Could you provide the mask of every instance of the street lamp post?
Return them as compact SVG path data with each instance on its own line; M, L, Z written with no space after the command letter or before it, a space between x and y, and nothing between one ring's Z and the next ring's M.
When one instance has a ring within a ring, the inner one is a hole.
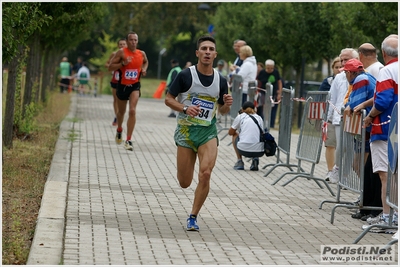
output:
M157 78L160 79L161 77L161 69L162 57L166 51L166 48L164 48L159 52L158 61L158 69Z
M210 10L211 8L208 4L204 3L203 3L199 5L198 8L200 10Z
M207 11L211 11L211 6L206 3L202 3L198 6L198 10ZM214 25L210 24L208 27L208 33L212 36L214 36Z

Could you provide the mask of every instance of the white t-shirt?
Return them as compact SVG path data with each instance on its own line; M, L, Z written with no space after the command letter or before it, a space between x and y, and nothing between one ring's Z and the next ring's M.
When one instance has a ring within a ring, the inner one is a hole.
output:
M346 75L344 71L342 71L342 72L336 75L334 80L332 82L330 90L330 99L331 103L335 106L337 110L336 111L333 107L329 107L327 119L332 122L333 125L340 125L341 115L338 111L341 111L341 108L344 107L344 98L347 92L349 84L347 80Z
M78 71L77 75L76 75L79 80L80 78L83 80L90 80L90 71L86 66L82 66ZM81 78L81 76L82 74L86 74L86 78Z
M365 70L377 79L378 78L379 70L385 66L380 62L378 61L374 63L365 69Z
M248 152L260 152L264 151L264 143L260 141L260 131L258 127L255 123L249 116L251 116L246 113L242 113L235 118L232 124L231 128L235 129L235 130L239 131L239 141L237 144L237 148L243 151ZM255 114L251 114L258 122L258 123L262 130L263 124L263 120L259 115Z

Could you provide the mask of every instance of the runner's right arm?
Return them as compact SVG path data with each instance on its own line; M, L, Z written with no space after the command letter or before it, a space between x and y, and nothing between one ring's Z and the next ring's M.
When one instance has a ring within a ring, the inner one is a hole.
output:
M111 60L109 67L108 65L108 70L110 71L114 71L118 69L119 69L124 66L123 64L124 60L124 54L123 50L118 50L115 55ZM127 64L126 61L124 64Z
M106 69L107 68L109 67L112 60L116 53L117 52L115 52L111 53L111 54L105 65Z

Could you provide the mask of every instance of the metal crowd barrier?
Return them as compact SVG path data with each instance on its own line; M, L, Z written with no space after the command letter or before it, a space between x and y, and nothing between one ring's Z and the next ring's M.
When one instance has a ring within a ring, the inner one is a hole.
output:
M248 85L248 94L247 92L248 97L248 101L252 101L253 103L255 102L255 98L257 86L257 81L250 81Z
M389 129L388 152L388 175L387 179L386 202L390 208L389 225L371 225L365 229L363 231L354 241L353 244L357 244L372 228L393 229L398 229L399 226L393 225L393 215L395 210L398 211L398 146L398 142L397 144L398 136L397 130L398 110L398 104L396 103L392 111L390 119ZM398 239L393 239L387 244L385 248L389 247L393 244L398 242Z
M239 110L241 109L242 103L242 90L240 86L243 80L242 76L235 74L233 74L232 77L232 92L233 104L232 104L230 109L230 113L229 113L232 120L234 120L238 114Z
M277 160L275 165L274 163L263 166L263 169L272 166L264 175L264 177L268 176L275 168L283 166L283 167L287 167L292 171L294 170L290 167L294 167L298 166L294 164L290 164L290 156L291 136L292 126L293 104L293 100L295 91L291 86L290 89L284 88L282 90L282 96L281 100L280 113L279 132L277 146L278 144L276 155ZM281 160L280 155L281 153L286 154L286 159L285 163Z
M241 84L243 80L242 76L235 74L232 75L232 79L231 94L233 99L233 103L231 106L229 114L225 118L225 127L219 129L218 134L224 130L229 130L231 124L238 114L239 110L241 109L242 103L242 91L240 87ZM228 136L228 132L220 139L221 141ZM229 126L228 124L228 118L230 118Z
M268 82L265 87L265 95L263 111L264 121L264 129L267 129L268 133L270 129L271 114L271 112L273 105L274 105L272 100L273 92L273 86L272 84Z
M366 111L362 110L360 114L353 114L349 116L344 115L343 108L341 112L340 131L340 142L339 147L341 158L338 160L339 164L339 180L337 186L337 195L335 201L327 200L322 201L319 208L321 209L324 203L338 203L332 208L331 215L331 225L334 221L335 208L342 207L349 209L380 210L383 207L363 206L364 192L364 169L366 158L365 150L366 136L366 130L363 126L363 121L366 115ZM359 196L359 202L340 201L340 191L345 189L357 193Z
M285 173L272 183L274 185L288 174L296 175L291 179L282 185L285 186L299 177L306 178L315 181L320 188L323 188L319 182L324 183L326 187L333 196L336 196L324 178L316 177L314 175L315 165L319 163L323 143L322 136L322 129L323 121L326 120L327 112L326 113L327 100L329 96L329 92L325 91L308 91L302 119L302 121L299 138L297 146L296 157L298 159L297 172L289 172ZM311 169L308 173L303 170L302 171L301 162L304 161L311 163Z
M82 84L88 86L89 90L89 92L93 94L95 97L97 94L97 77L93 78L84 78L72 76L68 76L70 77L65 77L68 78L70 80L70 84L66 84L59 82L58 85L63 87L69 92L75 91L79 91L79 87L80 85L79 81L87 80L89 82L86 84ZM74 82L75 79L76 81L76 83L72 83ZM92 89L92 84L94 85Z

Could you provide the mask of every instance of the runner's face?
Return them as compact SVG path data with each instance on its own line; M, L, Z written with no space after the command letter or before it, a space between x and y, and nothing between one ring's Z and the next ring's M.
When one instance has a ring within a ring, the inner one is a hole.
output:
M118 44L118 47L121 48L127 47L126 41L124 40L120 40Z
M198 50L196 50L196 55L198 58L200 63L204 64L205 65L212 65L215 58L216 58L217 54L216 50L215 45L213 42L209 41L205 41L201 43Z
M136 34L129 34L128 37L127 43L127 47L132 50L135 49L136 49L138 42L138 35Z

